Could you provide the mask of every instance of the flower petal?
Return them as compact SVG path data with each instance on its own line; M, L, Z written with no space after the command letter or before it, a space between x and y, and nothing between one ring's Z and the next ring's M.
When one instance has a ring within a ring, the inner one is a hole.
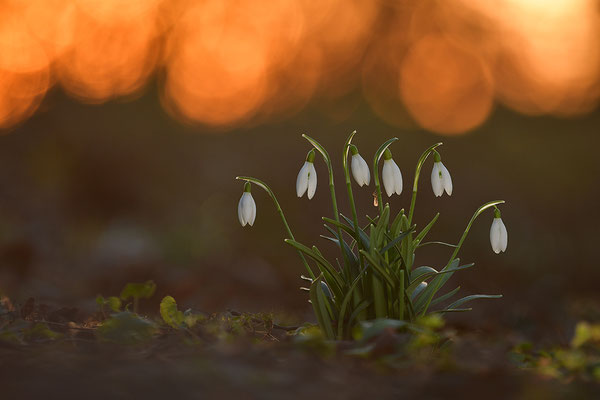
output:
M248 216L247 220L250 226L253 226L256 216L256 204L251 194L249 192L248 194L247 201L249 205L250 213Z
M382 177L384 188L388 197L391 197L395 190L395 181L394 176L393 161L389 160L384 160L384 165L382 171Z
M358 153L352 156L351 164L351 168L353 176L358 185L362 187L365 183L368 184L368 180L370 179L367 165L367 176L365 179L365 172L364 167L366 166L366 162L364 160Z
M500 248L502 252L506 251L507 246L508 242L508 235L507 230L502 220L500 218Z
M309 164L312 164L307 161L305 161L298 174L296 184L297 197L302 197L307 190L308 186L308 182Z
M432 188L434 193L436 197L440 197L443 193L444 187L443 189L442 179L440 175L441 171L440 166L441 162L435 162L432 171L431 178Z
M403 182L402 175L400 169L393 159L391 160L394 171L395 190L396 194L400 195L402 193L403 187Z
M245 192L241 197L238 203L238 217L239 221L242 226L245 226L247 223L246 218L245 220L243 210L244 196Z
M315 193L317 186L317 174L314 165L314 163L309 163L308 170L309 170L308 177L308 199L312 199Z
M447 194L450 195L452 194L453 186L451 177L449 172L447 168L440 161L440 166L442 173L442 180L443 186Z
M366 185L368 186L370 183L370 171L367 162L359 155L362 167L363 176L363 180Z
M502 222L500 218L494 218L490 230L490 241L493 251L498 254L502 251L501 247L501 226Z
M244 192L240 201L241 203L243 220L248 223L252 226L254 221L253 220L254 216L255 218L256 206L254 200L249 192Z

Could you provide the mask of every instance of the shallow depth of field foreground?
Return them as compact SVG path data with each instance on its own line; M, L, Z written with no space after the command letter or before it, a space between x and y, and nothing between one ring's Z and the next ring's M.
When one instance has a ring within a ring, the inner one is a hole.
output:
M11 0L0 4L0 399L158 399L171 398L306 399L594 399L600 397L600 268L598 264L600 176L600 4L595 0L539 2L526 0L478 1L275 1L265 5L250 1L80 0Z

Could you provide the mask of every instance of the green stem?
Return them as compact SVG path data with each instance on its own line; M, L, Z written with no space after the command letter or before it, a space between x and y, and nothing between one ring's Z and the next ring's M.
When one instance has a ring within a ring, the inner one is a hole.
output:
M335 192L333 171L331 159L328 153L324 147L318 142L316 140L305 134L303 134L302 137L309 141L314 148L322 155L326 163L328 169L329 179L329 185L331 194L333 211L335 220L339 223L339 214L338 209Z
M411 201L408 218L409 226L412 226L412 220L415 206L418 187L418 183L420 175L421 170L424 163L428 157L435 149L443 144L442 141L431 146L423 152L418 161L414 179L413 187L413 191Z
M447 265L448 267L456 257L460 249L468 234L471 227L475 220L482 212L491 207L494 207L499 204L505 203L505 200L495 200L497 201L492 201L485 204L478 208L470 220L460 240L456 246L454 251Z
M376 194L378 202L380 218L383 213L384 209L380 180L379 175L379 163L384 153L395 141L399 140L396 136L383 143L376 152L373 161L373 170ZM385 299L385 294L383 290L382 282L374 275L372 283L373 287L375 304L374 303L376 316L378 318L386 317L386 314L393 315L392 307L387 307L387 303ZM388 258L388 253L386 252L384 256L387 266Z
M350 173L348 166L348 158L349 154L350 146L352 139L356 133L356 130L350 134L344 146L343 155L343 167L345 175L345 180L352 214L354 226L355 239L359 248L362 248L362 242L360 241L358 219L355 203L353 195Z
M506 202L503 200L497 200L486 203L477 209L473 215L463 233L459 242L458 243L447 264L441 271L447 270L456 257L469 232L472 225L478 216L484 211L489 208ZM437 278L434 282L435 282L435 287L427 301L423 310L422 315L426 315L425 314L432 300L434 295L439 289L440 282Z
M328 169L329 181L329 186L332 202L332 207L335 221L339 224L340 220L335 190L334 181L333 169L331 159L327 151L321 144L311 137L305 134L302 134L302 137L306 139L322 156L324 159ZM340 248L344 262L346 268L349 268L349 261L343 250L341 243L340 244ZM340 240L342 240L342 230L338 225L337 229Z
M391 144L399 139L396 137L394 137L382 144L375 154L373 164L373 169L375 185L376 193L379 207L380 215L383 211L383 207L382 194L380 183L379 174L379 162L382 156L385 151Z
M404 300L405 294L405 271L403 268L400 272L399 299L399 313L398 317L400 320L404 320L405 298Z
M384 287L380 279L376 276L372 274L372 285L374 298L375 318L387 318L387 303L384 291Z
M272 199L285 227L290 239L295 241L295 238L290 228L286 218L280 205L274 193L266 183L256 178L244 176L237 176L235 179L253 183L265 190ZM314 280L316 277L313 272L309 266L307 261L303 254L298 249L298 253L300 256L304 265L305 266L310 277Z

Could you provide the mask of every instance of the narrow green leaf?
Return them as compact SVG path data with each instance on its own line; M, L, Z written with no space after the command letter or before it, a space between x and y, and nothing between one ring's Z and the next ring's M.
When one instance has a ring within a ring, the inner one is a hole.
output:
M322 220L335 226L340 228L354 238L355 237L354 230L354 229L340 222L338 222L330 218L326 217L322 217ZM364 231L365 230L359 229L359 234L363 245L366 249L369 245L369 238ZM342 215L343 218L347 218L345 217Z
M384 268L380 266L370 254L363 250L360 250L360 253L366 258L369 263L373 268L375 270L382 276L391 287L396 287L396 285L394 281L390 275L386 272Z
M359 233L361 240L365 246L366 248L368 245L368 236L365 231L366 228L362 230L359 226ZM340 216L351 226L353 226L353 222L351 219L340 213ZM354 228L351 228L351 231L354 232ZM352 237L357 237L353 233Z
M341 290L344 285L344 282L337 271L334 268L324 257L313 250L302 244L293 240L289 239L284 239L285 243L289 244L302 252L315 260L332 278L335 283L336 287L332 288L336 294L341 293Z
M317 303L319 307L322 319L324 331L327 338L331 340L335 339L335 336L331 322L330 313L326 305L327 300L323 291L321 284L322 281L319 278L317 284L313 284L310 289L313 290L313 286L316 293L316 297Z
M402 217L404 214L404 209L401 209L398 213L393 222L390 228L390 232L393 237L397 237L399 234L401 230L400 224L402 219Z
M342 239L341 241L342 245L342 249L348 258L351 263L351 267L354 268L353 272L357 272L356 268L358 267L358 260L356 256L352 251L346 242ZM338 243L338 247L340 244L340 239L337 232L327 225L324 225L329 232L334 235L333 241Z
M435 269L431 267L427 266L422 266L415 269L409 273L410 279L409 283L412 283L418 280L419 280L419 282L423 280L422 276L430 274L436 275L439 272Z
M344 298L340 308L340 312L338 318L338 339L343 339L343 325L347 306L352 297L352 295L358 283L362 280L364 274L362 271L355 279L352 283L349 289Z
M443 295L439 296L431 301L430 306L432 306L436 304L444 301L450 298L456 294L460 289L460 286L458 286L458 287L447 293Z
M414 302L418 297L428 286L429 285L425 282L420 282L412 292L410 295L411 301L413 301Z
M465 312L472 311L472 308L462 308L460 309L447 309L431 312L434 313L440 313L457 312Z
M501 295L489 295L477 294L475 295L470 295L462 298L454 302L447 307L446 306L446 310L450 309L454 309L463 304L470 301L478 299L489 299L500 298L503 296Z
M426 306L426 304L430 302L439 289L441 289L448 279L452 276L456 269L462 268L458 266L460 259L458 258L453 260L449 267L441 270L447 272L444 274L436 277L431 283L423 295L418 300L414 305L416 313L421 313ZM468 264L470 265L462 266L463 269L473 266L473 264Z
M330 241L334 243L339 246L339 240L335 238L323 235L318 235L322 238Z
M365 299L358 304L351 315L347 324L349 332L350 331L354 322L354 321L360 314L362 312L372 304L372 301L368 300Z
M309 290L309 296L310 302L313 308L319 326L323 334L327 336L327 327L328 325L323 314L324 308L320 305L320 300L317 294L317 288L321 288L318 282L320 282L321 276L319 276L311 286Z
M455 268L446 270L438 271L430 267L421 267L417 268L410 273L411 281L409 287L407 288L407 292L412 292L417 285L421 282L432 277L447 274L453 274L454 272L472 267L475 264L467 264ZM444 280L442 285L446 283L447 279ZM417 275L414 271L418 271Z
M378 231L387 230L387 226L389 222L390 210L389 204L386 204L380 217L378 222L377 223L376 228Z
M415 238L414 241L415 245L417 245L422 241L429 231L433 226L439 217L440 213L436 213L434 217L425 227Z
M429 245L435 244L450 247L455 248L458 246L444 242L438 241L431 241L429 242L421 243L417 246L415 247L419 248L424 246Z
M405 232L403 232L390 241L387 245L380 250L380 253L383 254L385 253L400 242L408 235L414 230L412 229Z

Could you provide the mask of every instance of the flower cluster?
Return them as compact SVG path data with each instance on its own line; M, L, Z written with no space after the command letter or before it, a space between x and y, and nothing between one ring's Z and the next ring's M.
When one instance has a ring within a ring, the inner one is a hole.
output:
M302 197L306 192L308 199L312 199L316 191L317 185L317 174L314 166L315 152L312 148L308 154L305 161L298 174L296 182L297 197ZM403 181L400 169L392 157L392 154L388 147L383 154L384 162L382 173L383 185L388 198L394 194L401 195L403 188ZM431 183L434 195L439 198L445 192L450 196L452 195L453 185L450 173L441 161L441 155L434 150L434 162L431 175ZM490 232L490 240L493 251L497 254L506 250L508 241L508 233L502 220L500 211L495 207L495 215ZM239 202L238 209L238 217L242 226L248 224L252 226L256 216L256 205L250 191L250 183L246 182L244 188L244 192ZM359 153L356 146L351 145L350 150L352 154L351 166L352 174L357 184L361 187L370 184L370 171L367 163Z
M256 205L252 197L250 184L254 184L266 191L273 201L287 232L286 242L298 252L308 275L301 277L310 283L307 291L320 328L328 339L348 339L358 323L379 318L384 318L411 323L428 314L471 310L459 306L476 299L497 298L501 295L474 294L458 299L440 308L441 304L455 295L461 287L442 294L438 293L455 272L471 268L474 264L461 264L457 256L475 219L486 210L494 207L494 218L490 232L490 241L495 254L507 249L508 236L497 205L505 202L501 200L488 202L476 210L456 245L437 241L426 242L425 238L439 217L439 213L418 232L413 220L421 168L431 154L434 160L431 175L431 186L435 196L440 197L445 192L450 196L453 191L452 179L437 149L442 143L434 144L424 151L418 160L413 183L411 202L407 212L402 208L393 217L389 204L384 204L382 198L383 191L390 198L403 193L403 175L389 148L398 138L392 138L380 146L373 158L372 169L352 142L355 131L348 138L343 148L343 169L351 214L347 216L341 213L338 208L331 157L322 145L308 135L302 135L312 146L296 178L296 195L313 199L317 189L317 174L314 162L318 151L327 165L333 218L322 217L330 236L321 236L337 246L342 255L334 263L328 261L316 246L306 246L296 240L274 193L266 183L253 177L241 176L236 178L245 181L244 192L238 204L238 217L242 226L253 225L256 215ZM359 222L353 193L352 176L359 187L370 186L372 172L378 213L374 218L367 216L368 222L364 228ZM448 261L438 269L428 266L415 266L416 252L425 245L442 245L454 249Z

